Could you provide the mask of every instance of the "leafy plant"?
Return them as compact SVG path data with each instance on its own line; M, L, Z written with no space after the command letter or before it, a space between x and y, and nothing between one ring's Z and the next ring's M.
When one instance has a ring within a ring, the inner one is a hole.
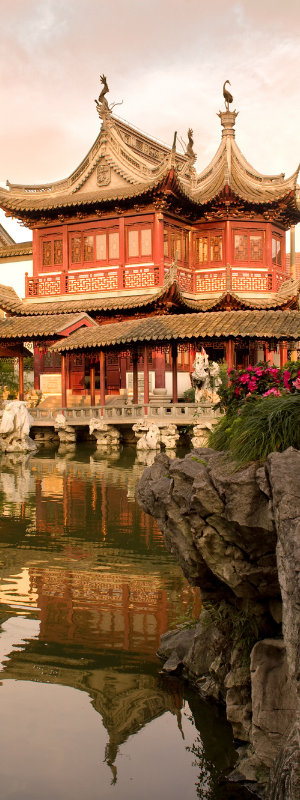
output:
M183 397L186 402L190 402L194 403L195 401L195 388L191 387L183 393Z
M242 662L244 666L249 664L251 650L259 637L259 629L254 615L248 616L245 611L228 604L223 599L219 605L213 604L208 602L204 603L204 609L209 612L210 618L204 621L206 625L214 625L224 636L227 641L233 646L242 651Z
M209 446L217 450L225 450L239 467L251 461L262 461L273 451L282 452L291 446L300 450L300 427L299 423L300 409L300 391L294 394L290 393L281 396L253 397L246 403L234 407L230 407L227 413L219 422L209 434Z

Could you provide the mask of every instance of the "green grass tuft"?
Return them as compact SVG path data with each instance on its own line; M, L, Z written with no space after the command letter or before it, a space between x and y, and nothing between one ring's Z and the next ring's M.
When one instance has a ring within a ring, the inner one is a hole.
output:
M227 413L209 435L208 445L216 450L223 450L240 466L252 461L264 461L271 452L282 452L291 446L300 450L300 393L278 397L272 396L264 398L253 398L243 405Z

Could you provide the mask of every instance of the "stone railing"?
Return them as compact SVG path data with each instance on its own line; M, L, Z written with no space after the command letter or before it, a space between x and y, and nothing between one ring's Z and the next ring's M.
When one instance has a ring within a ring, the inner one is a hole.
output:
M145 405L141 403L133 405L82 407L66 408L67 409L38 407L29 410L36 424L41 425L53 425L57 415L63 413L69 424L78 425L88 425L91 418L99 418L113 424L127 424L142 417L148 417L148 419L166 419L184 425L194 425L200 417L213 418L217 417L213 405L209 403L198 404L190 403L186 404L182 403L174 404L159 402L153 402Z

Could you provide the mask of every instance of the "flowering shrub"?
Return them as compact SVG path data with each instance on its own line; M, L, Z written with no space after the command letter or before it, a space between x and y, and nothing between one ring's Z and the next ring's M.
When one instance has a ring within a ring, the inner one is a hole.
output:
M283 395L300 392L300 361L288 362L285 367L279 368L272 366L268 363L262 362L253 367L251 365L242 370L238 370L232 369L228 371L228 376L230 380L230 385L222 386L219 391L220 399L220 407L225 410L248 401L251 397L266 397L273 395L277 397Z

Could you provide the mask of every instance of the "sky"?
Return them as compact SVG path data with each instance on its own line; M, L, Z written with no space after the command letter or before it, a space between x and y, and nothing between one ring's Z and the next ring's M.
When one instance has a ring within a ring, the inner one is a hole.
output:
M0 137L0 185L4 186L7 178L11 183L38 183L63 179L76 168L98 135L100 123L94 103L100 92L100 74L106 74L110 91L108 97L109 102L123 103L115 108L115 113L151 135L171 145L175 129L186 143L188 127L193 129L198 173L206 167L219 145L221 134L220 121L216 114L223 106L222 85L229 78L234 99L232 108L240 112L236 124L236 139L247 160L264 174L294 173L300 161L300 84L298 79L300 58L300 0L208 0L48 0L0 0L0 104L1 114ZM18 242L31 238L29 230L8 219L0 211L0 221ZM296 230L296 249L300 251L300 224Z

